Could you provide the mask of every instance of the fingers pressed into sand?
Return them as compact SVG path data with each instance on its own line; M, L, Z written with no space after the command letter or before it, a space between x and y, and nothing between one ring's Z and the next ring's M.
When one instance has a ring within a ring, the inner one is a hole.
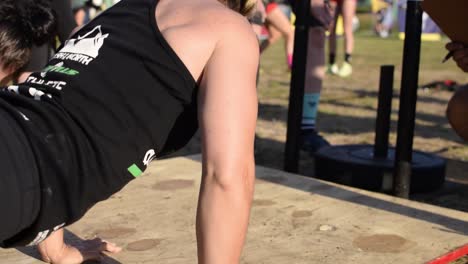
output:
M115 253L119 253L122 249L122 248L117 246L115 243L109 242L105 240L101 240L101 246L100 250L103 252Z

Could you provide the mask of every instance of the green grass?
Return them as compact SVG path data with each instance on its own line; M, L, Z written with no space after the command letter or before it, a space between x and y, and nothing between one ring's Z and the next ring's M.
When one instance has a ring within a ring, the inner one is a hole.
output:
M379 84L380 65L395 65L395 96L393 101L392 126L392 133L391 137L394 142L398 111L398 96L401 83L401 72L403 57L403 48L404 42L394 37L387 39L381 39L372 35L368 15L364 15L366 27L362 27L356 34L356 44L353 56L353 75L345 79L333 76L326 76L323 86L323 90L318 123L333 140L334 135L344 139L346 133L356 141L372 141L373 123L375 119L377 103L376 95ZM425 91L419 90L418 95L415 145L416 149L437 153L452 159L464 161L468 160L468 150L462 142L454 133L449 126L445 117L446 105L453 92L434 90ZM286 68L282 42L273 45L262 55L259 88L259 96L261 101L268 102L284 106L288 104L290 74ZM438 80L450 79L462 83L468 83L468 75L459 70L451 60L443 65L441 61L446 53L444 40L437 42L422 42L419 83L423 84ZM343 39L339 39L337 58L338 62L342 61ZM336 143L343 143L339 139Z

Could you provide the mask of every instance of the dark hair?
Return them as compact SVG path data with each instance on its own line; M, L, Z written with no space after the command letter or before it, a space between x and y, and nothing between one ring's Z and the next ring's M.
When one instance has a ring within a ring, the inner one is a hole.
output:
M41 45L51 40L56 32L56 15L50 6L50 2L46 0L0 0L0 61L5 68L12 67L15 71L21 68L30 60L31 48L35 45Z
M235 11L236 11L245 16L249 16L254 8L256 7L256 0L226 0L228 6Z

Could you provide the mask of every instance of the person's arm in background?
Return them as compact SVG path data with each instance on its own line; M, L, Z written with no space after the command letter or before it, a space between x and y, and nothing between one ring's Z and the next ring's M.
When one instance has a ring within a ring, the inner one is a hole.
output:
M246 235L253 195L255 176L254 149L254 142L258 103L256 93L256 75L259 59L259 49L256 37L247 21L238 17L232 22L224 22L222 35L215 48L205 68L199 91L199 121L202 138L202 179L197 214L197 233L198 259L200 264L238 264Z
M452 97L449 102L447 108L446 114L450 124L455 131L460 137L466 141L468 141L468 123L467 119L468 115L468 87L465 86L457 90ZM453 55L453 60L457 63L458 67L464 71L464 72L468 72L468 49L465 44L453 42L447 44L446 47Z
M71 0L52 0L51 5L52 9L56 12L57 16L58 36L61 43L64 43L65 40L67 40L71 33L75 28L77 26L73 15L72 9Z

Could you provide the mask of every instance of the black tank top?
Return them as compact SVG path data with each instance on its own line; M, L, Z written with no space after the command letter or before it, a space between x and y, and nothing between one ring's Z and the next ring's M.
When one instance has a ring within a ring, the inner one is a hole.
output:
M40 242L55 228L70 224L82 217L87 210L97 202L106 199L144 171L150 161L163 156L184 146L197 130L197 110L196 104L197 84L188 70L163 37L156 24L155 15L157 0L123 0L94 19L70 38L41 72L33 73L23 85L9 87L9 94L0 96L20 113L29 127L26 132L31 138L39 168L42 192L40 213L31 228L4 242L5 246Z

